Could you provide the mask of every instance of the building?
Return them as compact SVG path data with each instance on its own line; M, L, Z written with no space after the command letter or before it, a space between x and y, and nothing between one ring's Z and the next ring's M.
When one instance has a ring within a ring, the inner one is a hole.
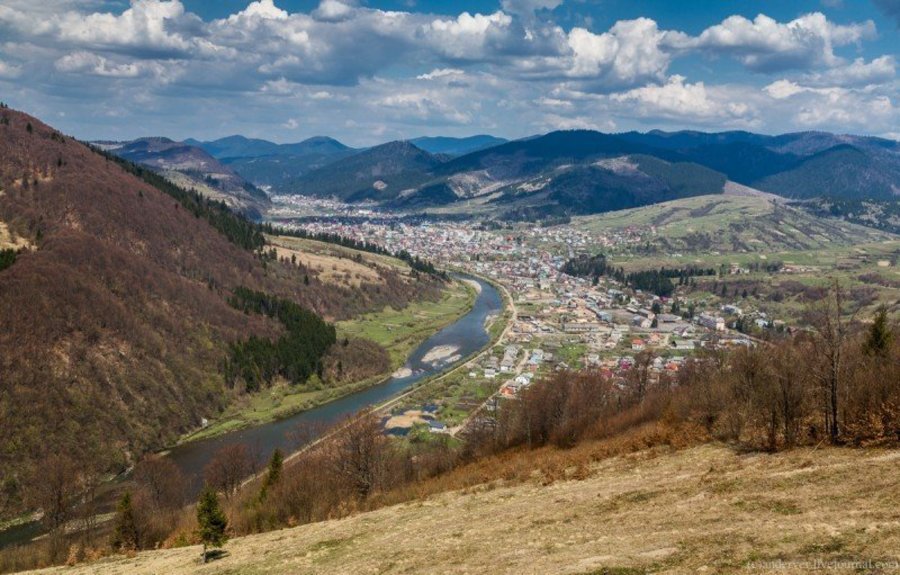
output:
M700 325L709 329L717 331L725 331L725 322L723 318L718 316L714 316L710 314L703 313L699 315L697 320Z

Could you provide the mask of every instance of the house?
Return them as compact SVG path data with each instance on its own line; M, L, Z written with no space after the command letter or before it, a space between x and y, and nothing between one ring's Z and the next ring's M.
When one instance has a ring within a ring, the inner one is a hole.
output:
M697 319L698 323L704 327L717 331L725 331L725 322L723 318L718 316L714 316L703 312Z
M645 349L646 345L645 341L641 339L637 338L632 340L632 350L637 351L641 351Z

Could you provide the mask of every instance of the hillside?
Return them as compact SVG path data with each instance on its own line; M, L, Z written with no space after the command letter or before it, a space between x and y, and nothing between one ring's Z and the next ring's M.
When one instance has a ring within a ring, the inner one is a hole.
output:
M668 253L674 252L703 253L718 251L725 253L742 252L774 252L790 250L814 250L840 245L844 246L882 241L897 238L891 234L835 219L819 217L803 210L789 206L786 201L758 195L739 196L727 194L683 199L640 208L620 211L577 219L575 225L582 229L611 234L628 230L639 230L643 235L642 249Z
M900 458L898 450L820 448L795 450L777 454L740 454L721 446L709 445L678 451L642 451L567 470L568 480L556 480L539 473L519 486L498 481L346 518L230 540L223 557L201 567L199 546L140 553L131 558L119 557L77 567L50 569L39 573L64 575L233 573L274 575L293 573L520 573L549 574L735 572L752 568L762 572L809 573L811 561L840 561L828 573L859 573L853 561L897 562L900 534L895 511L900 503L900 483L895 472Z
M279 323L262 315L247 315L227 303L236 288L245 287L289 300L333 322L389 305L402 306L414 299L438 297L438 282L381 268L376 281L363 278L352 285L327 283L317 267L266 258L254 252L265 244L256 227L217 204L180 190L138 167L128 169L25 114L4 109L0 130L0 226L3 243L26 247L10 266L0 271L0 414L0 467L3 478L22 480L36 462L52 452L94 461L105 470L126 464L145 451L162 447L221 411L238 390L228 390L221 370L231 344L253 335L274 337L283 330Z
M192 188L210 198L225 202L228 206L256 219L270 204L268 196L247 181L231 168L224 165L201 148L180 142L175 142L167 138L142 138L133 141L115 144L102 144L102 148L124 159L153 169L177 185L186 188Z
M408 142L398 141L380 145L337 161L298 178L289 184L286 191L298 194L338 198L349 201L396 198L408 188L418 185L428 178L427 174L442 163L440 159Z
M425 137L415 138L409 141L420 148L432 154L445 154L451 156L459 156L478 151L506 143L508 140L488 135L478 135L463 138L443 137Z

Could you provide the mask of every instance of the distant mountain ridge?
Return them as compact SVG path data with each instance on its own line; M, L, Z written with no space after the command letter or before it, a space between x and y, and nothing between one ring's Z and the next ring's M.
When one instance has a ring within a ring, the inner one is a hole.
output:
M358 201L376 201L391 207L415 211L472 201L497 207L500 216L569 215L600 212L710 193L721 193L728 180L761 191L796 199L826 196L836 198L891 200L900 198L900 143L871 137L809 132L772 136L740 131L713 133L692 131L607 134L588 130L570 130L502 143L448 158L452 145L439 138L375 147L309 172L285 188L285 192ZM410 154L412 146L419 154Z
M153 169L177 185L187 188L192 188L206 196L223 201L231 207L255 219L259 219L270 203L268 196L245 179L232 168L225 165L201 148L185 142L178 142L162 137L147 137L125 142L96 142L99 147L121 158Z

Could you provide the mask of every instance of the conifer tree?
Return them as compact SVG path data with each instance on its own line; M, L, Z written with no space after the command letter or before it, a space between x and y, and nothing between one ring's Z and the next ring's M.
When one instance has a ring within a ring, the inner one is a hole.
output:
M115 524L112 543L116 549L125 550L136 550L138 547L139 540L132 502L131 493L125 492L118 504L116 513Z
M890 347L893 339L893 335L888 324L887 311L885 306L881 306L878 311L874 321L869 330L864 346L865 353L869 355L884 355Z
M199 527L199 533L203 546L203 562L206 563L208 559L208 547L219 548L225 544L228 538L226 532L228 522L220 506L216 492L211 487L206 486L200 496L197 507L197 516Z

